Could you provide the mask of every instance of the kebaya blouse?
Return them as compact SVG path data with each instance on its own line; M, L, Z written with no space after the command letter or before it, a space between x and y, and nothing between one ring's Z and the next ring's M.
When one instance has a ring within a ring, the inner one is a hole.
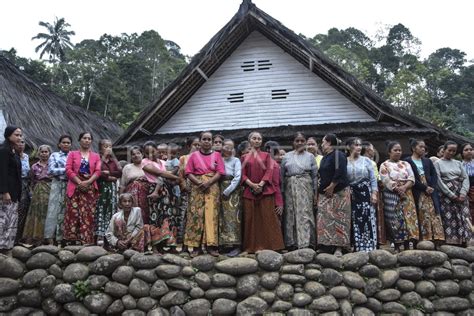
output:
M259 151L247 153L241 157L242 165L242 184L246 184L245 183L247 179L254 183L259 183L264 180L266 183L261 194L255 195L251 192L250 187L246 185L243 196L248 199L256 200L263 195L271 195L275 193L274 185L272 182L274 170L273 161L269 153L258 150Z
M47 181L47 182L51 181L51 177L48 173L48 166L43 166L40 162L36 162L36 163L32 165L30 172L33 186L37 184L38 182L43 181Z
M166 171L165 162L165 161L158 159L158 161L153 161L147 158L142 159L142 168L143 168L148 165L151 165L158 169L162 171ZM145 176L149 183L157 183L158 181L158 176L144 170Z
M207 174L218 173L225 176L225 167L224 162L220 153L215 151L207 154L203 153L200 151L194 151L190 156L185 168L186 175L192 174L195 175L203 175Z
M415 179L413 171L409 163L405 161L400 160L396 162L389 160L387 160L381 164L380 169L380 174L381 180L385 187L391 191L399 184L403 184L409 181L415 183Z

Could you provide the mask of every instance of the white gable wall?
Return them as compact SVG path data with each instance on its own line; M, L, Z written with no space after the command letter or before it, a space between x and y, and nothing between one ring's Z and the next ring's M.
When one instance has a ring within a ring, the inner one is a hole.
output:
M369 122L375 120L365 112L316 75L302 65L276 45L258 32L254 31L249 36L185 104L158 130L157 134L169 133L194 132L211 129L218 130L270 127L289 125L311 125L329 123L356 122ZM289 93L285 99L272 99L272 90L283 90ZM241 98L243 92L243 102L230 103L228 97ZM242 66L254 67L253 71L244 72ZM268 70L258 70L258 64L262 68L269 67Z

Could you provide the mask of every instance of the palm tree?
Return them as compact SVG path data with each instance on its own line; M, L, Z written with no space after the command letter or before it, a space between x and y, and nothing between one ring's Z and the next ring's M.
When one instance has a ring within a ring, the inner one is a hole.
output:
M47 22L40 21L39 25L47 28L48 32L46 33L39 33L31 39L33 40L35 39L44 40L40 45L36 47L35 52L41 51L40 56L41 60L44 54L49 54L49 62L54 63L57 61L64 61L65 55L65 49L74 47L70 40L70 36L75 34L75 32L66 29L71 26L69 23L66 23L64 18L58 19L57 17L53 25Z

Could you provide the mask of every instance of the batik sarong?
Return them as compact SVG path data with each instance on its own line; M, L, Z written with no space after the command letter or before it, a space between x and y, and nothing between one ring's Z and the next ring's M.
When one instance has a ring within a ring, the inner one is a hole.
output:
M419 240L419 232L417 216L415 204L411 190L407 190L401 198L398 194L387 189L384 188L383 195L385 223L391 242L400 243L407 240Z
M104 237L112 217L117 208L117 186L116 182L101 181L98 183L99 187L99 197L98 199L94 217L95 225L95 235L98 236Z
M375 208L371 201L370 181L367 179L362 179L362 180L351 185L351 202L352 234L352 238L355 251L363 251L368 252L376 249L377 245L377 232Z
M55 238L57 242L62 240L62 228L64 220L65 209L66 193L67 181L62 181L57 179L53 179L51 184L51 188L48 205L48 210L45 222L44 235L44 239L50 239Z
M30 206L26 220L23 233L23 239L30 239L33 241L42 241L44 238L44 230L45 222L48 210L49 196L51 188L51 181L38 181L34 186Z
M228 198L221 198L221 204L219 218L219 245L226 246L241 245L241 197L240 187L237 187L230 195ZM233 177L226 177L220 184L220 192L223 192L231 183Z

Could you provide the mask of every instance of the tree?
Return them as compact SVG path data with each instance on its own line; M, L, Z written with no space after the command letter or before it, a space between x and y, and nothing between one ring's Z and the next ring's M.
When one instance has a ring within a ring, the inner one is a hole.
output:
M38 39L44 41L34 49L36 53L41 50L40 57L41 60L45 54L49 54L49 60L51 63L55 63L58 61L64 61L65 57L65 52L67 48L72 48L73 44L71 43L70 36L75 35L75 32L67 29L71 26L69 23L66 23L64 18L58 19L57 17L55 21L52 25L48 22L39 21L39 25L44 27L47 29L47 33L39 33L31 39L33 40Z

